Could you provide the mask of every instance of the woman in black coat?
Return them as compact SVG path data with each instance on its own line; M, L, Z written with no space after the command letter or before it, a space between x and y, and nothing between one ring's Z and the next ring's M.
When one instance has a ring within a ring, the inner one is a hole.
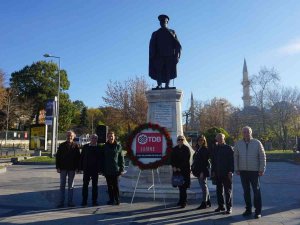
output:
M181 186L179 186L179 201L177 205L181 207L181 208L185 208L187 203L187 190L190 186L190 150L188 146L184 145L185 137L181 135L180 134L177 138L177 143L178 143L173 149L171 156L171 163L173 171L173 173L180 172L184 178L185 183Z
M206 139L204 135L200 135L197 140L196 149L195 154L194 152L193 158L192 171L193 175L197 177L201 188L203 197L202 198L202 202L200 206L196 209L204 209L210 207L211 207L211 205L209 191L207 184L207 177L209 177L210 160L209 162L209 160L210 156L208 148Z

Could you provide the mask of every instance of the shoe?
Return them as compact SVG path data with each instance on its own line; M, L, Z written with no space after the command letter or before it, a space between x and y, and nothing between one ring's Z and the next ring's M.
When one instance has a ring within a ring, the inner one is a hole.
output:
M186 203L182 203L180 206L180 208L185 208L187 204Z
M211 203L209 199L206 203L207 208L211 207Z
M230 209L232 208L228 209L222 214L227 215L232 213L232 209Z
M251 216L252 215L252 211L248 210L245 210L245 211L242 215L246 217L247 216Z
M225 211L225 208L223 207L219 207L213 211L218 212Z
M57 205L57 208L63 208L64 207L64 203L61 203Z
M120 205L120 200L116 200L115 203L115 205Z
M72 203L68 203L68 207L75 207L75 204L71 202Z
M254 218L257 219L261 218L261 214L259 213L255 213L255 214Z
M196 209L206 209L207 207L207 202L203 201L199 207Z
M109 200L108 202L107 200L107 205L113 205L114 203L114 201L113 200Z

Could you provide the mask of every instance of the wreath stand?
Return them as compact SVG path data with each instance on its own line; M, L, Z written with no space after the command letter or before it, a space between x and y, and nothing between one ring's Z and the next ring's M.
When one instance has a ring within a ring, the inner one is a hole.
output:
M151 169L152 179L152 186L151 184L148 188L148 192L151 189L153 189L153 200L155 200L156 196L155 188L156 184L155 186L154 172L154 169ZM133 203L133 202L135 195L136 191L139 181L142 170L140 168L136 183L133 194L131 202L131 206ZM156 171L158 179L158 181L160 185L161 187L162 185L159 172L158 168L157 167ZM164 205L166 209L165 193L163 195Z

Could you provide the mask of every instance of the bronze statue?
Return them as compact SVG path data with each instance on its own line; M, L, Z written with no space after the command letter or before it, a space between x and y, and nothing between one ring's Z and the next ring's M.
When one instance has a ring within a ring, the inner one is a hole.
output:
M169 84L170 80L177 77L177 71L176 66L179 60L181 53L181 45L176 35L174 30L168 28L167 26L170 18L166 15L161 15L157 17L159 19L161 28L156 31L152 33L149 49L149 76L153 79L157 81L157 88L162 88L162 83L165 83L165 88L169 88Z

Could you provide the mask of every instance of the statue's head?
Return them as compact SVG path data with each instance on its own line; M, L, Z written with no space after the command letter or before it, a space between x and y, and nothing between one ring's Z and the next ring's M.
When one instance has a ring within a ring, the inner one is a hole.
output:
M170 18L166 15L162 14L163 15L159 15L158 18L158 19L160 22L161 27L167 27L169 19Z

